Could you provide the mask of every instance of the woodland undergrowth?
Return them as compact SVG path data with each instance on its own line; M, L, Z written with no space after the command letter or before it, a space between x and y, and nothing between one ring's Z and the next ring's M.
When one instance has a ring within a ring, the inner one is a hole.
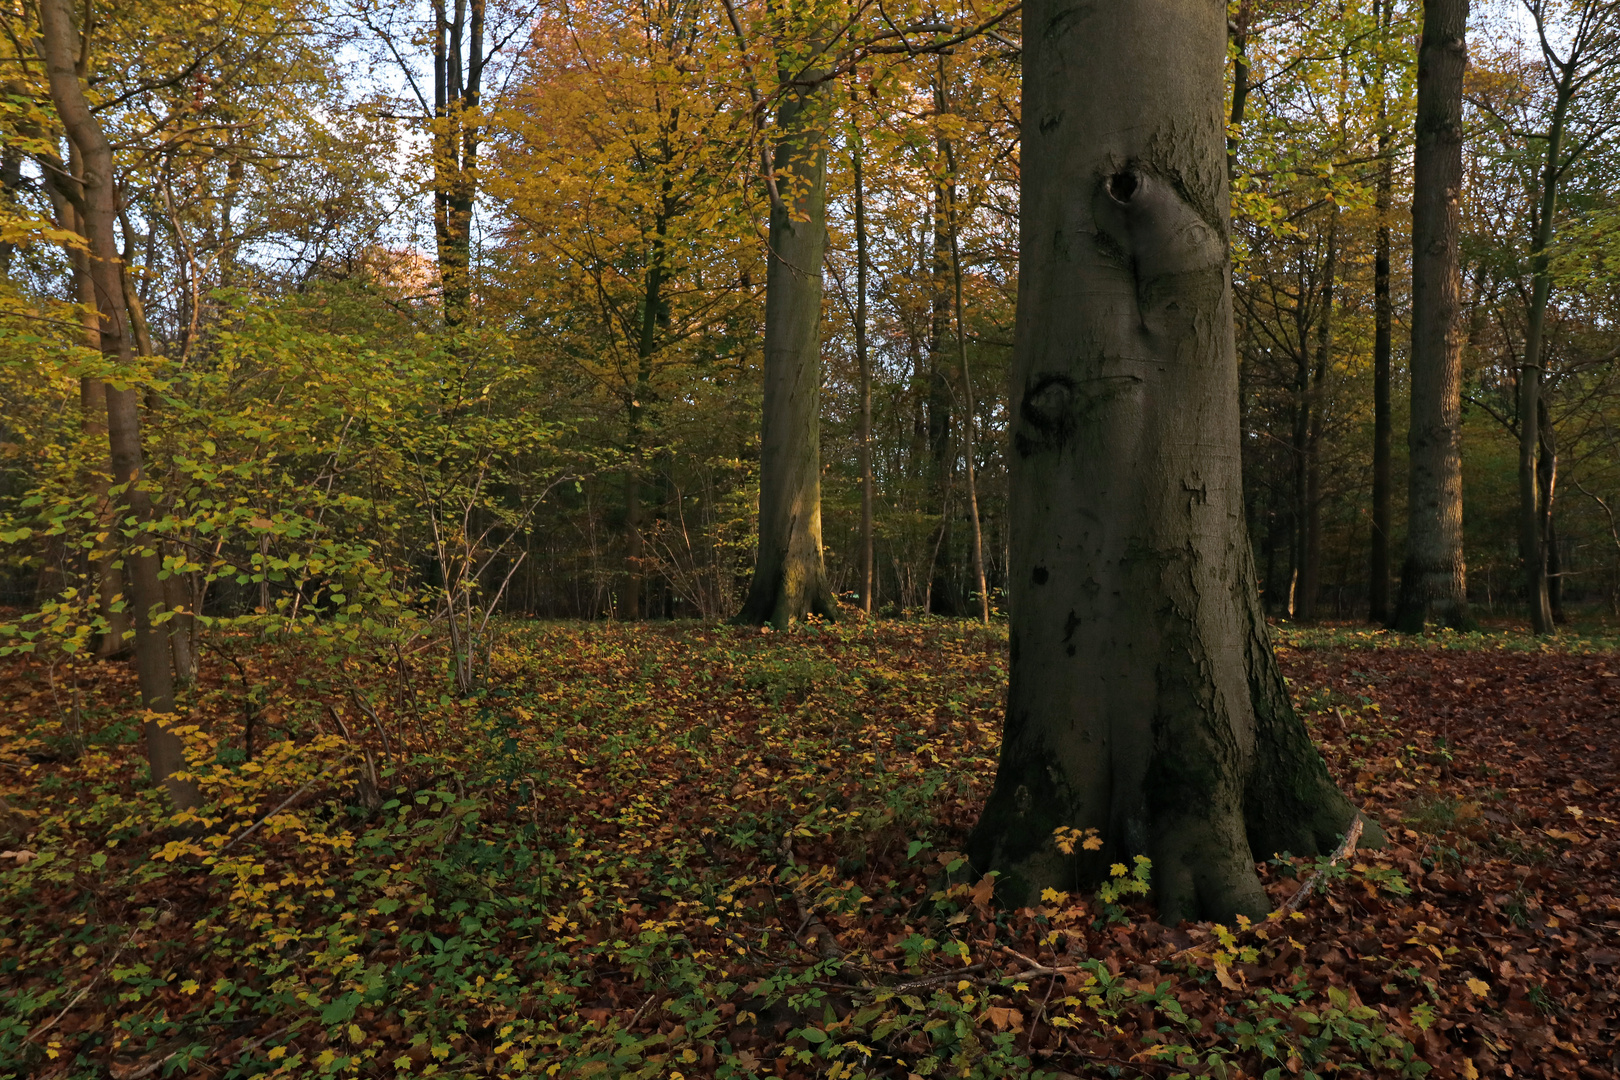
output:
M1391 835L1390 847L1331 861L1278 855L1260 868L1282 914L1257 926L1154 923L1144 859L1096 894L1047 892L1035 909L1002 910L957 854L992 778L1006 675L1004 630L924 619L811 626L787 635L700 624L504 624L487 693L459 699L425 658L322 659L290 640L219 639L186 703L191 769L210 801L194 820L173 820L142 784L134 680L122 665L16 656L0 672L0 1076L183 1076L1024 1077L1614 1076L1620 1063L1620 902L1615 893L1620 657L1600 648L1530 652L1488 633L1454 649L1398 647L1385 634L1284 634L1283 666L1336 777Z

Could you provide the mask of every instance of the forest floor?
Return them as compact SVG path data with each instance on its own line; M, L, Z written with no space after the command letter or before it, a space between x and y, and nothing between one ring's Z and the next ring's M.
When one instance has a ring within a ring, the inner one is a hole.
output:
M1005 630L928 620L837 625L778 635L703 625L514 623L506 629L488 693L458 702L420 671L390 673L378 660L321 658L293 643L217 642L189 703L195 772L212 803L205 817L179 828L140 785L134 686L125 665L4 660L0 680L0 1077L500 1076L801 1077L923 1076L1308 1077L1358 1071L1386 1077L1620 1076L1620 760L1620 657L1613 641L1566 637L1551 647L1507 631L1412 641L1348 628L1279 632L1284 671L1337 779L1388 831L1390 846L1338 861L1275 858L1260 869L1279 905L1310 883L1298 909L1257 926L1159 925L1131 886L1152 870L1124 867L1108 896L1048 893L1036 909L997 909L987 880L963 880L959 849L992 779L1005 677Z

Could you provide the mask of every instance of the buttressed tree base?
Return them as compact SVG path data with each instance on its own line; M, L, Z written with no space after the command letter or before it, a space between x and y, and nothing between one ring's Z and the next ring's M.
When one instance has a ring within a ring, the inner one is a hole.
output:
M1007 717L996 783L967 852L978 869L1002 871L999 888L1013 903L1097 882L1111 863L1146 854L1162 921L1261 914L1270 908L1253 863L1285 849L1298 856L1333 849L1357 814L1333 782L1289 700L1268 639L1244 517L1240 471L1238 396L1228 248L1228 196L1222 106L1227 11L1216 0L1036 0L1026 5L1020 299L1010 398L1014 408L1010 561L1011 663ZM1102 849L1063 854L1053 841L1057 828L1098 829Z

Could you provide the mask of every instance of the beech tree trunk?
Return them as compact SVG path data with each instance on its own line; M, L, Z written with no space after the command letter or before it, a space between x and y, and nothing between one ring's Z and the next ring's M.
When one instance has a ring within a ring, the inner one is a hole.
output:
M1034 899L1045 886L1068 890L1106 878L1109 864L1146 854L1162 920L1262 915L1269 907L1254 862L1285 849L1297 855L1330 850L1356 817L1292 709L1270 646L1243 514L1222 98L1228 18L1219 0L1035 0L1027 4L1019 306L1010 400L1014 405L1010 553L1011 655L1009 700L996 783L967 849L975 868L1003 872L998 886L1013 904ZM1097 828L1103 849L1064 856L1052 841L1056 827Z
M766 296L759 533L756 568L737 622L784 627L811 614L836 619L836 603L827 580L823 557L819 477L820 325L826 231L825 204L826 135L824 130L825 84L793 90L777 114L781 135L774 154L775 189L770 221Z
M122 267L114 226L117 210L111 146L87 103L75 64L81 48L71 0L40 0L42 42L52 98L62 123L83 161L82 217L89 246L89 266L99 320L99 339L103 353L125 370L133 367L133 353L123 299ZM164 783L174 804L181 809L196 806L201 801L195 785L172 776L184 766L181 740L159 718L174 712L174 692L168 635L155 620L165 609L158 541L143 529L124 550L134 625L136 662L142 702L148 714L144 727L147 755L154 782ZM133 387L118 389L109 385L104 389L114 485L122 487L119 519L131 517L142 527L153 519L150 495L143 487L143 461L137 393Z
M1468 630L1476 626L1467 601L1463 532L1460 439L1461 352L1459 246L1463 127L1461 101L1465 68L1468 0L1426 0L1419 52L1413 200L1413 276L1409 450L1408 537L1394 628L1406 632L1420 632L1430 623Z

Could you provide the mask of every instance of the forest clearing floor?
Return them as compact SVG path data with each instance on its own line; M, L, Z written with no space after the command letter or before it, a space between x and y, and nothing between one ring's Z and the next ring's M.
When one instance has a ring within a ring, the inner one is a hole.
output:
M1620 657L1611 641L1565 640L1550 647L1504 632L1421 641L1342 629L1279 631L1283 669L1337 779L1390 834L1390 846L1340 860L1274 858L1261 871L1279 905L1310 883L1299 909L1255 926L1159 925L1133 889L1152 870L1122 867L1106 895L1047 894L1036 909L996 908L989 879L965 880L959 850L992 779L1006 676L1004 629L925 619L811 626L787 635L695 624L508 623L486 694L456 701L420 660L403 672L372 656L322 657L296 642L216 641L187 704L193 771L211 803L193 823L177 825L142 785L133 679L125 665L11 658L0 673L0 1077L682 1077L1206 1076L1620 1077L1620 760Z

